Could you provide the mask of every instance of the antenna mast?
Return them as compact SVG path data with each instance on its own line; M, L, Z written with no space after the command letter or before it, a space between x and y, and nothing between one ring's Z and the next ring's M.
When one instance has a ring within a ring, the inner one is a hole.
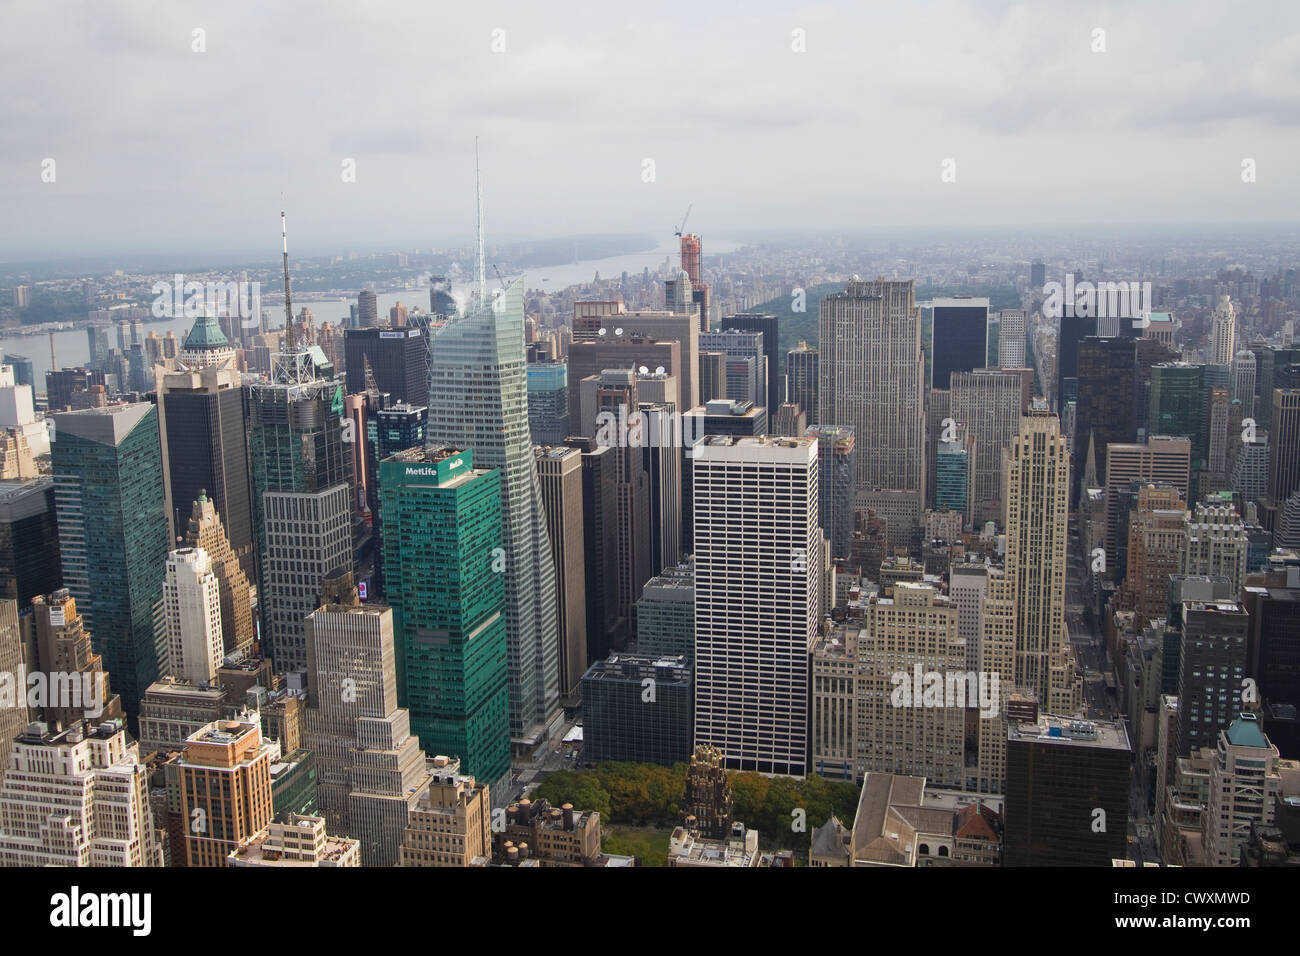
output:
M287 245L287 233L285 213L282 209L282 234L283 268L286 324L286 353L294 350L294 338L293 321L290 292L290 284Z
M476 136L475 143L476 175L477 209L477 267L480 304L486 300L486 272L483 221L481 177L479 167L478 139Z

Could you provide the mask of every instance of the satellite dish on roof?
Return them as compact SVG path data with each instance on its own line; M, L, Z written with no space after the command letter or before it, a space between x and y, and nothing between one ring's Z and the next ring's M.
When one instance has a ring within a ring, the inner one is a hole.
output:
M662 375L666 373L665 367L661 365L656 368L656 375Z
M598 334L601 336L605 336L607 334L607 330L603 327L598 330Z
M643 375L647 375L649 371L647 367L643 365L639 367L639 374Z

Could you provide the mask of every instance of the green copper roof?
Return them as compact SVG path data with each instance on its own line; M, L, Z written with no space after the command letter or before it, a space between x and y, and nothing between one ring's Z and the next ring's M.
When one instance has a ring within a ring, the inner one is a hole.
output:
M1233 722L1227 730L1228 741L1231 745L1264 748L1268 748L1268 743L1259 727L1258 720L1251 715L1242 715L1239 719Z
M186 338L184 347L189 350L224 347L229 345L228 340L221 330L215 317L205 315L198 317Z

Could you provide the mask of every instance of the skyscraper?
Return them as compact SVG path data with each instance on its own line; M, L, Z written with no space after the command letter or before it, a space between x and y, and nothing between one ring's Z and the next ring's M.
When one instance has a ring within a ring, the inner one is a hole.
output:
M1253 830L1273 823L1279 797L1292 787L1298 769L1294 761L1280 761L1278 750L1264 734L1256 715L1242 712L1233 723L1218 733L1207 789L1208 800L1203 819L1206 864L1217 867L1240 865L1241 850ZM1283 768L1291 778L1284 787ZM1294 793L1286 792L1286 796L1294 800Z
M1236 354L1236 332L1235 311L1228 295L1221 295L1211 320L1208 357L1208 364L1224 366L1231 364Z
M272 381L249 388L250 444L255 523L259 555L259 600L262 643L280 670L302 669L307 662L302 620L319 605L322 582L332 571L353 566L352 516L356 493L353 481L353 428L345 429L343 419L343 387L318 349L298 348L275 356Z
M375 328L378 323L377 296L373 290L362 290L358 295L358 323L360 328Z
M540 743L559 714L559 671L556 626L556 577L528 426L523 287L518 279L492 299L443 326L434 338L428 439L472 451L477 467L500 469L501 485L507 628L510 668L511 735L526 748Z
M1136 390L1135 340L1127 337L1089 337L1079 343L1078 362L1078 385L1071 475L1072 479L1071 501L1076 502L1091 441L1097 449L1104 449L1109 443L1128 443L1136 440L1136 417L1134 405Z
M914 304L914 281L853 281L842 291L821 299L819 324L820 342L818 421L853 427L857 436L871 436L872 453L858 455L857 492L877 488L910 490L924 495L924 359L922 353L920 311Z
M1049 411L1046 402L1037 398L1021 421L1019 434L1004 456L1004 485L1006 497L1006 581L1012 590L1016 607L1015 686L1032 689L1050 713L1073 713L1082 683L1076 674L1065 621L1066 549L1068 514L1069 460L1057 417Z
M1186 601L1182 602L1182 636L1178 676L1179 720L1179 754L1188 757L1197 748L1214 746L1220 734L1242 710L1243 686L1248 658L1247 640L1249 617L1242 605L1234 601Z
M168 554L164 598L169 651L168 672L177 680L206 684L215 680L224 656L220 591L211 559L202 548L184 548Z
M54 481L48 477L14 481L0 481L0 599L15 599L21 609L27 607L35 595L56 591L64 585L59 550Z
M931 440L957 439L959 426L965 426L966 436L973 440L974 456L968 476L973 512L966 520L974 524L1002 520L1005 503L1002 468L1002 450L1013 442L1019 429L1022 410L1023 376L1011 371L978 369L970 372L957 372L952 375L949 398L951 427L941 429Z
M243 656L251 653L256 635L253 618L249 579L234 553L213 502L201 491L198 499L193 502L185 535L185 547L193 549L201 549L208 555L218 584L223 650L226 655Z
M65 583L85 617L87 626L131 721L137 716L140 696L158 677L167 653L161 592L169 547L157 409L146 402L56 414L56 439L52 451L60 543Z
M989 299L960 296L949 298L937 298L933 300L932 339L932 368L931 387L942 389L949 388L950 375L954 372L963 371L968 372L984 366L988 347Z
M346 376L346 390L350 395L367 390L367 368L371 373L380 391L390 393L395 401L419 407L428 405L428 386L426 370L427 343L421 329L412 326L397 328L366 328L345 330L344 337Z
M510 765L508 676L504 577L506 554L502 547L500 470L474 467L473 453L441 447L400 452L381 463L380 478L388 600L393 609L399 699L410 712L412 732L419 737L428 755L457 755L468 773L494 784L506 775Z
M567 365L562 362L530 363L527 368L529 421L531 439L534 444L551 445L560 443L572 432L571 425Z
M185 865L191 867L226 866L229 855L272 821L271 765L279 755L279 745L262 737L260 726L253 713L246 712L238 719L212 722L187 738L184 752L177 767L182 818L189 822L185 842Z
M629 622L619 617L616 575L612 572L616 565L618 544L618 505L615 475L618 449L608 446L598 446L593 438L571 437L565 444L581 452L583 501L582 505L585 591L585 619L587 663L604 658L612 648L625 646Z
M997 364L1001 368L1026 368L1026 350L1027 316L1025 310L1014 309L1000 311Z
M707 437L695 448L694 469L696 588L696 745L713 745L723 753L728 766L765 773L804 775L808 768L809 651L820 626L819 612L822 536L818 521L817 441L812 438L738 438Z
M846 558L850 557L854 524L855 481L857 452L853 428L829 425L809 426L804 434L818 439L819 507L819 522L824 534L831 543L832 558Z
M770 408L774 408L787 400L781 391L781 378L779 364L779 321L778 316L766 313L747 313L736 314L726 317L721 324L724 329L735 329L741 332L762 333L762 346L766 368L765 405Z
M580 701L582 676L587 666L587 646L586 553L583 547L583 475L582 454L578 449L564 446L538 446L535 452L557 580L557 629L561 643L559 657L560 695L565 707L576 707Z
M188 334L174 371L159 365L154 367L165 478L166 509L172 541L184 534L193 502L205 492L222 518L231 546L246 576L253 577L256 566L244 399L240 373L234 363L235 353L213 317L200 316Z

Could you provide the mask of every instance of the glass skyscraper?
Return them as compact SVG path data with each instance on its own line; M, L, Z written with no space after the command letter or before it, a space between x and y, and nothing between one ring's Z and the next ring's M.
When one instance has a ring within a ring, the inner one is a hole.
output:
M52 450L60 549L65 583L83 614L86 627L132 723L137 718L140 698L166 667L167 651L162 598L169 538L164 502L162 457L157 409L150 403L134 403L56 414L56 438Z
M427 754L458 756L465 772L496 785L510 770L509 707L504 559L501 514L501 478L499 470L474 468L472 451L408 449L380 463L380 493L388 601L394 612L399 703L410 711L412 732L419 737Z
M472 450L477 466L501 469L501 484L507 627L510 669L510 733L524 749L537 745L560 714L555 572L529 430L522 280L517 280L437 330L432 346L428 441Z

